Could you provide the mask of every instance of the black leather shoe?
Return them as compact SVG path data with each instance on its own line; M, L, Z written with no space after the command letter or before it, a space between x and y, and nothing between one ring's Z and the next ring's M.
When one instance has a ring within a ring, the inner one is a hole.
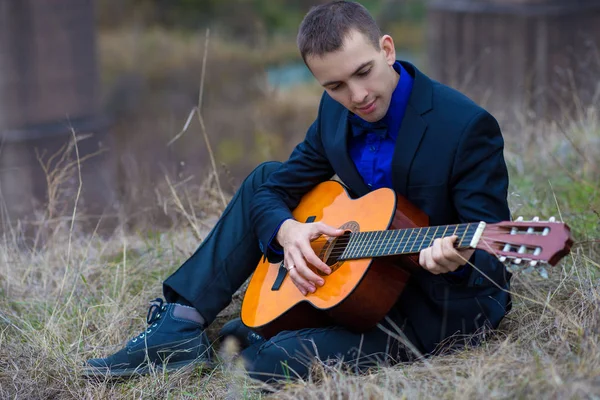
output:
M219 332L220 341L224 341L228 337L234 337L239 343L242 350L257 342L266 340L262 336L257 333L253 331L242 323L241 318L237 318L227 322Z
M87 376L94 377L128 377L134 375L143 375L148 373L152 366L160 370L165 369L169 371L178 369L191 364L211 364L211 353L210 344L201 323L202 319L200 315L194 308L172 303L165 303L159 298L152 302L147 315L148 329L129 341L124 348L106 358L100 358L87 360L83 373Z

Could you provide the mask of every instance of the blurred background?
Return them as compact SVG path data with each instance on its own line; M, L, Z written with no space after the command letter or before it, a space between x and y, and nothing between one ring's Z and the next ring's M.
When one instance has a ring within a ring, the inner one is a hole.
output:
M295 44L296 29L309 8L324 1L312 0L0 0L0 201L1 229L26 233L76 220L77 230L110 232L117 227L144 229L173 225L188 211L200 219L223 207L221 192L230 195L250 170L263 160L285 160L315 117L321 91L300 59ZM560 125L597 108L600 85L600 0L366 0L361 2L370 10L385 32L393 36L400 58L411 62L431 77L459 89L490 110L500 120L506 139L530 143L544 134L542 126ZM192 112L198 106L203 122Z

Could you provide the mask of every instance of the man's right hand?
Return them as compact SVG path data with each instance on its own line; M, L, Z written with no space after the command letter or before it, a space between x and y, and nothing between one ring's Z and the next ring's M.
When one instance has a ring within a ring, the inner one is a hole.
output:
M276 239L282 247L284 251L284 265L288 270L292 281L303 294L314 293L317 285L322 287L324 280L309 268L307 262L327 275L332 272L329 266L325 263L316 255L309 243L322 235L335 237L340 236L344 233L344 230L335 228L320 222L312 223L301 223L292 219L288 219L281 225L276 237Z

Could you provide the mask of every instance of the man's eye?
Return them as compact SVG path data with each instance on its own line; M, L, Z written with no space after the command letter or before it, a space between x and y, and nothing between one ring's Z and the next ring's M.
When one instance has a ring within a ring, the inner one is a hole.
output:
M330 92L331 91L335 91L338 90L341 86L342 85L335 85L337 86L329 87Z
M371 69L369 67L369 69L359 72L358 75L359 76L363 77L368 75L370 73Z

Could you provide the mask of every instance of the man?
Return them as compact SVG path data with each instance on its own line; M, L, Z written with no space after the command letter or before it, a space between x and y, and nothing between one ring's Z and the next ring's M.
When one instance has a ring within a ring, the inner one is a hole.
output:
M393 39L382 33L364 7L354 2L336 1L312 8L299 27L298 46L307 66L325 90L315 122L285 163L263 163L248 176L207 238L192 256L164 282L165 303L160 299L151 305L148 315L149 328L109 358L88 360L88 374L126 375L147 371L147 361L170 368L210 360L209 344L204 330L230 301L234 292L247 280L263 255L273 262L285 261L292 281L303 294L316 291L325 282L307 264L329 274L329 268L312 252L309 242L321 235L338 236L343 232L318 222L309 224L294 220L291 211L311 188L337 174L355 196L361 196L376 188L391 187L429 215L431 225L481 221L493 222L510 219L506 198L508 179L503 153L503 140L497 122L490 114L456 91L429 79L410 63L396 61ZM247 329L237 320L226 326L223 332L239 337L245 347L241 353L252 376L264 380L287 376L305 377L313 360L346 360L356 371L385 362L401 361L432 353L448 338L468 337L482 328L497 326L511 305L507 290L510 276L494 257L480 250L456 251L453 246L456 236L440 239L419 254L420 271L414 272L401 297L379 327L359 335L340 326L282 332L267 341Z

